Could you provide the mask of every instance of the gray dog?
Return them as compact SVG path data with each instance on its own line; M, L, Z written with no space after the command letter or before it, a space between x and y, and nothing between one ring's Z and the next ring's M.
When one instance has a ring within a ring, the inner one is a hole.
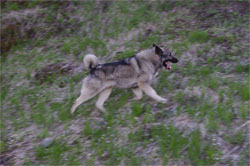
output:
M99 64L96 56L91 54L87 54L84 58L84 65L89 71L88 77L84 78L81 90L81 95L77 99L73 105L71 109L71 114L73 114L75 110L79 105L88 100L99 94L98 99L96 103L96 107L101 111L105 111L103 105L110 95L113 87L122 88L132 88L132 90L135 95L134 99L137 100L141 99L143 95L143 92L158 102L165 103L167 100L157 94L155 90L150 86L152 80L161 70L164 67L169 70L171 69L170 62L177 63L178 59L173 56L169 50L161 48L154 44L152 48L138 52L135 56L111 63Z

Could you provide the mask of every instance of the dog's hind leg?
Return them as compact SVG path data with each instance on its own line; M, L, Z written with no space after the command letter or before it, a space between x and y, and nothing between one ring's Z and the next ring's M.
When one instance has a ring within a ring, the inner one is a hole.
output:
M74 112L77 107L81 104L94 97L97 93L86 93L82 92L81 94L76 100L73 105L71 109L71 114L73 115Z
M113 88L108 88L104 90L99 94L98 99L96 103L96 107L103 112L105 112L105 108L103 106L104 102L107 100L111 93L112 89Z
M139 88L143 90L147 95L151 97L158 102L166 103L167 101L168 100L158 95L154 89L147 83L141 83L139 82L138 84Z
M141 89L139 88L136 88L132 89L132 90L135 96L133 99L134 100L139 100L143 97L143 93Z

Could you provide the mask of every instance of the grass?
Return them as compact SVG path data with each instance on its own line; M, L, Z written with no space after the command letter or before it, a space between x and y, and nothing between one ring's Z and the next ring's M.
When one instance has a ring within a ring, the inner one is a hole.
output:
M44 161L48 161L48 165L49 164L57 165L62 164L66 162L67 163L79 165L78 161L72 156L74 155L68 155L64 160L62 156L64 156L67 151L70 150L70 146L69 148L65 143L60 143L62 142L58 141L51 146L47 148L41 147L35 147L34 149L36 158L44 162Z
M219 144L214 147L214 140L209 136L220 133L226 134L221 138L231 144L232 148L246 144L245 131L234 132L236 127L246 121L249 113L247 103L249 99L249 78L245 77L250 68L247 63L248 51L246 43L248 14L242 15L237 12L230 17L224 17L217 6L224 8L232 8L226 2L220 3L213 9L200 14L199 10L202 4L198 2L161 2L157 3L132 1L130 6L126 1L110 2L75 2L66 8L57 4L48 7L37 0L35 6L41 5L45 13L43 21L48 27L53 24L67 24L74 25L74 18L80 18L78 29L72 29L66 26L62 32L46 34L44 38L35 38L24 42L20 42L7 53L1 61L1 132L1 153L6 154L16 148L16 143L25 147L28 139L28 145L34 146L34 154L28 151L24 152L27 157L24 161L26 165L124 165L152 165L152 163L167 165L175 164L181 161L187 165L224 165L220 160ZM133 56L137 51L149 48L153 43L166 45L175 52L181 63L173 64L171 71L163 71L159 76L158 84L153 86L156 92L170 101L166 104L159 104L144 94L143 100L137 101L132 101L133 95L131 90L114 89L110 97L105 104L106 112L98 115L93 115L95 98L80 106L73 117L69 111L74 101L78 97L82 79L87 75L87 71L64 75L51 74L43 84L34 78L34 74L48 64L60 62L71 62L78 67L82 62L82 55L91 52L104 59L111 59L110 55L116 52L115 60ZM203 139L200 131L189 129L187 124L184 131L175 126L171 119L186 113L196 123L205 125L207 134ZM10 141L11 136L22 134L30 126L40 130L25 134L14 143ZM39 145L42 140L53 136L58 136L50 147L46 148ZM238 165L246 165L249 156L246 149L243 149ZM7 2L7 11L24 9L16 3ZM197 17L211 13L216 15L201 22ZM58 13L58 10L63 10L57 17L55 22L53 13ZM130 35L136 32L131 40L127 39L125 35ZM147 29L152 29L151 33L147 35ZM76 127L81 133L75 133ZM57 129L62 126L63 132ZM77 139L70 143L76 135ZM121 38L125 36L126 41ZM61 13L66 14L61 17Z
M132 103L131 106L132 112L132 116L137 117L139 116L144 112L141 104L137 103Z
M237 64L235 67L235 72L239 73L248 72L250 71L250 66L248 63L247 65Z
M242 99L243 100L248 101L249 99L250 94L249 85L249 79L246 83L234 82L231 84L230 85L231 91L234 91L234 89L237 93Z
M117 54L115 57L116 61L118 59L123 59L131 57L135 55L135 51L133 50L126 50L122 52Z
M173 126L163 127L165 126L160 126L152 128L152 137L157 139L159 144L160 150L163 156L167 154L172 158L180 158L182 155L183 150L187 148L188 154L188 160L192 161L191 162L191 163L200 165L209 164L213 164L215 161L213 156L217 155L217 150L212 146L206 143L204 147L202 147L202 140L199 131L196 131L190 134L189 139L187 138L189 137L184 137Z
M199 131L195 131L191 136L190 145L188 149L188 154L189 158L193 164L198 165L212 165L215 163L215 159L214 159L218 154L216 148L210 145L206 142L203 142L203 139L202 141L200 133Z
M18 10L21 8L19 7L18 3L14 2L8 2L4 5L7 5L5 7L7 11Z
M236 132L231 132L233 133L229 136L225 136L225 140L234 145L242 145L245 141L246 137L243 131L238 131Z
M189 35L189 41L192 43L204 43L208 41L209 39L209 34L205 31L192 31L194 32L190 32Z

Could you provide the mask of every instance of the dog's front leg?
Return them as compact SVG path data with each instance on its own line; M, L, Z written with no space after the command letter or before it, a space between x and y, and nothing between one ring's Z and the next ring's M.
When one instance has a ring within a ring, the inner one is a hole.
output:
M154 89L147 83L145 83L139 82L138 84L139 88L143 90L147 95L151 97L158 102L166 103L167 101L168 100L158 95Z
M133 99L134 100L139 100L143 97L143 93L141 89L139 88L136 88L132 89L132 90L135 96Z

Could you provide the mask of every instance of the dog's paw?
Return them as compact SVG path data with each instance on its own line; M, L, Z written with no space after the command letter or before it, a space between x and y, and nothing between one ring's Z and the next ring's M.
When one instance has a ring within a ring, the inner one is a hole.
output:
M142 97L136 97L132 98L132 100L137 101L142 99Z
M161 99L157 102L163 103L164 103L164 104L168 102L168 100L164 98Z
M73 117L74 113L75 109L71 109L70 112Z

